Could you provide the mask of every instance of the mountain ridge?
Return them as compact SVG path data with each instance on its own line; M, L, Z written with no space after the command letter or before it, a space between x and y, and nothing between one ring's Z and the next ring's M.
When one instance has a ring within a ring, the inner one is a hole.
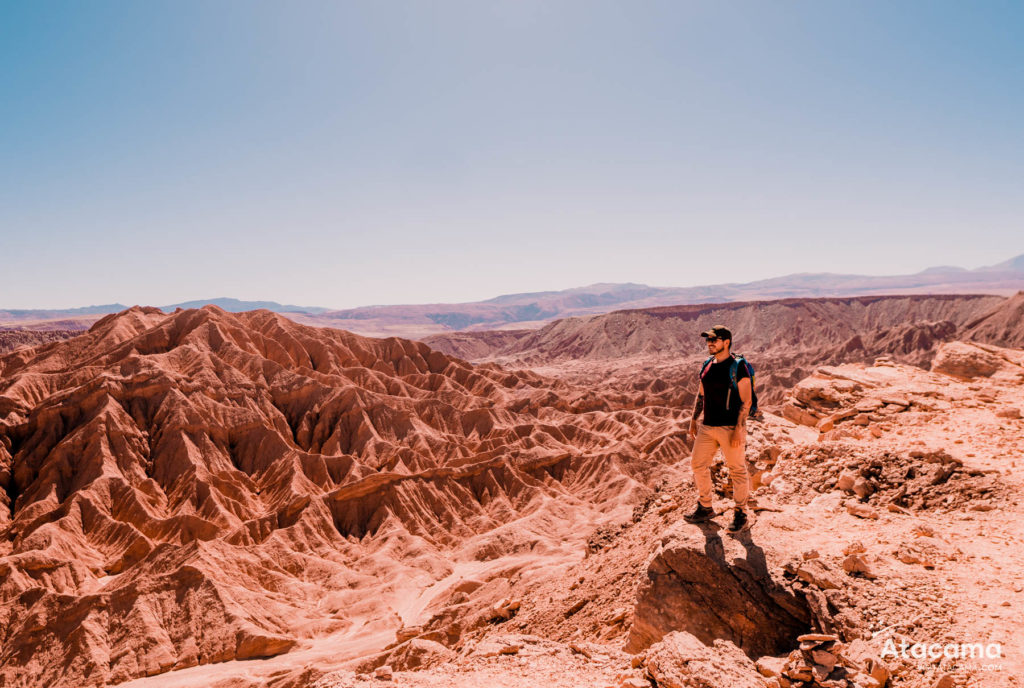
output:
M374 305L343 309L286 304L270 301L245 301L228 297L183 302L159 307L164 310L215 305L231 313L260 309L287 314L299 323L343 329L366 336L399 336L413 339L447 332L504 329L533 329L562 318L605 313L617 310L648 308L686 304L734 302L788 298L836 297L925 293L984 293L1008 296L1024 288L1024 253L997 264L971 269L954 266L934 266L911 275L881 276L805 272L741 283L734 282L686 287L657 287L636 283L599 283L562 290L505 294L477 302ZM84 329L101 315L126 309L121 303L62 310L0 310L0 325L52 329L52 320L75 321Z

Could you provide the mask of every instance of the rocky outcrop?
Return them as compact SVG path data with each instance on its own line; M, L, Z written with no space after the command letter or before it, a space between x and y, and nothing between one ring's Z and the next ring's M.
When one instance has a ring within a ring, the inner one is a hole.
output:
M649 562L646 574L637 591L631 627L626 646L627 651L637 652L657 642L673 631L685 631L707 646L718 640L729 641L751 657L780 653L790 649L794 638L811 626L810 614L804 601L793 593L768 565L763 550L751 541L719 536L713 528L698 528L690 526L667 535Z
M1004 301L993 306L991 310L982 314L976 319L967 324L962 336L969 340L1006 347L1024 348L1024 291L1020 291Z
M1024 356L1020 352L985 344L962 342L952 342L941 347L932 363L931 370L962 379L972 379L982 377L991 377L1002 371L1004 378L1021 377Z
M784 417L796 423L813 427L833 438L843 435L839 430L859 429L873 432L872 427L887 428L898 422L902 414L947 410L961 401L950 396L941 376L931 375L915 367L897 364L888 356L878 358L872 366L845 365L841 366L822 366L792 388L783 403L781 412ZM943 344L937 349L931 371L963 380L979 378L992 378L997 382L1016 384L1024 380L1024 352L983 344L955 341ZM1006 417L1011 417L1016 409L996 409Z

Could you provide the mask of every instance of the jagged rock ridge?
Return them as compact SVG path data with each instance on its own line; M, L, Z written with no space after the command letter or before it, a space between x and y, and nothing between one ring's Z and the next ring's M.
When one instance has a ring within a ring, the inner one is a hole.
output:
M17 351L0 358L0 681L9 687L102 685L198 664L279 654L305 639L348 630L367 639L392 635L397 623L386 610L405 592L452 573L451 548L516 520L522 533L510 546L530 548L550 526L557 500L580 505L632 490L631 466L648 470L629 448L665 432L664 410L579 414L552 389L558 384L535 374L472 366L413 341L365 339L345 332L301 326L268 311L234 314L206 307L172 314L139 307L100 320L83 336L48 346ZM475 542L471 557L500 557L505 539Z
M735 335L734 349L749 353L778 352L795 353L810 352L820 357L822 349L877 350L902 342L908 351L918 350L913 339L927 335L947 337L1004 305L1006 298L986 295L913 295L804 299L668 306L659 308L619 311L589 318L569 318L555 322L535 331L523 331L513 338L511 333L462 333L429 337L424 340L431 346L453 354L471 353L473 359L506 358L537 365L571 359L599 360L634 355L680 355L700 349L699 333L712 323L727 323ZM485 344L492 344L485 355L479 355ZM919 342L930 348L933 342Z

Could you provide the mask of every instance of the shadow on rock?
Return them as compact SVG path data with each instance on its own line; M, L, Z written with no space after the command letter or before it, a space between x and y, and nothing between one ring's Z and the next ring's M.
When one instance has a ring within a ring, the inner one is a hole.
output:
M781 654L794 648L794 639L809 628L811 617L806 601L790 589L781 577L777 578L770 573L764 552L751 538L749 531L723 538L716 523L705 523L696 528L688 526L666 535L649 561L647 572L637 591L632 625L625 648L627 652L636 653L654 644L673 631L685 631L710 646L718 639L731 641L750 657Z

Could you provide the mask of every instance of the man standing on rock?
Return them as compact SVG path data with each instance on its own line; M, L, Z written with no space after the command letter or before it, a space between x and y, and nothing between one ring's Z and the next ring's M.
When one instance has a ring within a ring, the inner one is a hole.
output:
M691 457L691 465L700 501L694 511L684 516L687 521L695 523L710 520L714 513L712 506L713 489L710 468L716 451L721 448L729 472L736 509L728 531L737 532L749 526L745 510L750 490L750 482L745 459L745 423L751 407L752 397L751 378L746 365L741 361L733 368L735 360L731 353L732 334L728 328L717 325L700 335L705 338L711 357L702 369L689 434L694 441ZM698 427L698 417L703 411L703 422Z

